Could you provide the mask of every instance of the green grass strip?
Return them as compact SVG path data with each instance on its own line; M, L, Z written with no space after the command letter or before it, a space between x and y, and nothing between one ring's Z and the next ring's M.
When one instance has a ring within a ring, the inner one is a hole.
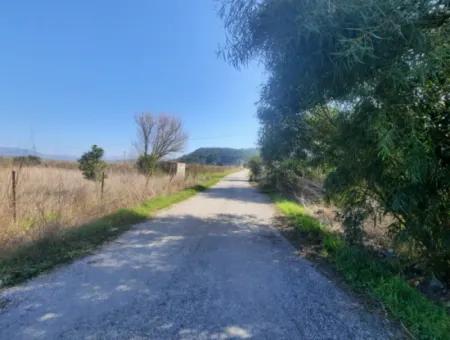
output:
M304 207L292 201L276 195L272 195L273 200L278 208L299 231L319 240L323 251L327 258L344 278L348 284L358 291L364 293L382 303L394 319L399 319L413 335L420 339L450 339L450 317L445 308L432 302L405 281L398 273L394 266L387 262L374 256L366 249L349 246L340 235L334 233L309 214Z
M207 175L201 184L174 193L153 198L133 208L124 208L84 225L77 227L29 244L18 249L8 256L0 260L0 287L11 286L22 282L54 267L91 253L94 249L106 242L115 238L129 229L135 224L147 220L156 212L193 196L199 192L203 191L220 181L228 172Z

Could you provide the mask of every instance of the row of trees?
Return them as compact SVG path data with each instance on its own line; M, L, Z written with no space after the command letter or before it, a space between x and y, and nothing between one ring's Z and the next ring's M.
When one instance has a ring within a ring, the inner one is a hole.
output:
M135 117L135 121L137 129L137 139L135 143L135 147L139 154L136 163L137 169L148 178L153 174L159 161L164 158L174 153L182 151L187 141L187 135L184 131L182 123L178 118L163 114L156 116L150 113L141 113ZM103 160L104 150L96 145L93 145L90 151L86 152L79 160L79 167L86 179L98 181L103 177L106 164Z
M211 165L222 165L226 166L235 165L240 165L248 161L252 157L258 154L258 149L254 148L242 149L225 148L211 147L206 148L200 148L180 158L180 161L188 163L204 164Z
M346 224L351 229L371 214L388 214L395 219L390 228L394 241L408 245L423 267L450 281L450 4L447 0L298 0L223 0L221 11L228 33L228 40L222 54L236 66L244 65L254 58L263 62L269 74L261 94L258 116L262 125L260 141L263 159L270 172L296 168L301 175L311 167L322 169L326 175L325 186L328 197L345 210Z

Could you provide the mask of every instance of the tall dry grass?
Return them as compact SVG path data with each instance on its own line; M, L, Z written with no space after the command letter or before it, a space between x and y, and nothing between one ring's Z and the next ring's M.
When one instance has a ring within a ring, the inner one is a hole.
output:
M100 191L100 184L84 179L80 171L68 168L44 167L24 167L17 169L17 192L16 196L17 220L13 222L11 176L12 166L0 167L0 256L8 253L19 246L51 235L65 229L75 227L88 222L112 212L120 208L131 207L157 195L168 194L199 183L210 173L225 170L218 167L189 167L186 178L181 180L172 180L170 176L164 174L160 174L150 179L147 184L146 178L138 173L131 167L111 167L106 175L103 200Z

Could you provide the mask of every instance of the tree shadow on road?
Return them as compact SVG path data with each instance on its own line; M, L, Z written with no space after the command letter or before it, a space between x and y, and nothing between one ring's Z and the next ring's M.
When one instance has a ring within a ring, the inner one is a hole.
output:
M1 295L10 301L0 315L0 338L180 338L184 339L213 338L281 338L288 335L303 338L310 334L322 334L325 338L341 334L343 338L349 338L356 334L362 335L371 324L377 325L375 320L365 320L348 299L296 255L294 250L280 234L275 232L268 221L263 221L254 215L237 215L221 213L209 218L201 218L191 215L161 217L139 224L119 238L99 249L96 253L15 288L6 291Z
M250 330L253 326L240 324L231 315L221 312L222 307L214 304L205 309L202 294L209 289L202 277L208 274L213 276L219 272L232 272L240 268L226 268L228 262L223 263L225 267L215 269L214 263L225 256L234 248L240 249L260 238L264 242L267 226L251 215L239 216L220 214L211 218L205 219L189 215L163 217L139 224L119 238L100 248L95 254L41 276L25 284L5 291L2 295L9 302L1 312L0 329L0 338L11 336L52 338L57 337L100 337L124 334L132 329L138 336L157 338L188 337L207 336L246 338L253 334ZM202 323L209 313L225 315L212 326ZM249 259L247 264L245 258L232 262L229 266L251 266L255 259ZM187 315L191 315L191 324L183 323ZM242 253L233 253L228 257L241 257Z
M271 202L269 198L265 195L261 193L254 188L250 186L246 187L214 187L207 190L201 194L209 198L231 200L239 203L243 202L250 203L262 204L266 204Z

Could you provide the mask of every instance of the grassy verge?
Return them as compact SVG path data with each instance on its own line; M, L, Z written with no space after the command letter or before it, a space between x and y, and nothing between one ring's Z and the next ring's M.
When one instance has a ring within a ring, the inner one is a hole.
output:
M394 318L401 321L413 336L422 339L450 339L450 317L444 308L432 302L411 286L400 276L398 271L393 264L376 257L367 250L350 246L343 240L341 236L328 230L326 226L310 215L304 207L294 202L275 195L271 196L280 211L285 215L298 231L319 242L323 254L351 287L379 301Z
M141 222L149 218L157 211L184 200L202 191L215 184L230 172L209 175L200 185L185 189L169 195L155 197L133 208L120 209L113 213L87 224L51 236L20 248L5 258L0 259L0 287L15 285L57 265L69 262L76 258L89 254L94 249L105 242L113 239L130 228L134 224Z

